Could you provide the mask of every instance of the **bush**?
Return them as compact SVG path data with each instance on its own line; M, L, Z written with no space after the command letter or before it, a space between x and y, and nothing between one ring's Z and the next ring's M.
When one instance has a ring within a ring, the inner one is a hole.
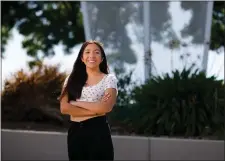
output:
M109 115L109 120L112 126L117 128L115 130L121 134L121 130L138 135L168 136L179 137L197 137L220 136L224 137L224 85L222 81L218 80L214 77L206 77L206 75L198 70L194 71L191 69L184 69L182 72L174 71L171 76L167 74L162 77L158 76L150 79L143 85L138 86L131 82L131 78L132 72L127 75L123 74L116 70L116 74L118 79L118 88L119 92L116 105L113 110ZM29 75L22 70L15 73L13 77L5 82L5 88L2 94L2 122L30 122L55 124L66 127L70 116L61 115L59 108L59 103L57 99L61 91L62 84L66 77L66 73L60 73L57 67L43 65Z
M59 103L57 99L61 91L62 84L66 76L66 73L60 73L58 67L48 66L42 65L37 69L30 73L32 74L25 73L22 69L14 74L13 77L5 81L5 87L2 93L2 122L41 122L45 123L50 122L54 124L62 124L65 122L65 118L60 113L59 107Z
M224 134L224 85L222 81L212 77L207 78L205 74L197 70L193 72L192 68L188 69L185 69L181 72L177 71L173 72L171 77L168 73L162 77L159 76L151 78L147 83L134 89L133 94L133 98L136 102L133 108L127 108L126 124L139 135L169 136L199 137L219 135Z

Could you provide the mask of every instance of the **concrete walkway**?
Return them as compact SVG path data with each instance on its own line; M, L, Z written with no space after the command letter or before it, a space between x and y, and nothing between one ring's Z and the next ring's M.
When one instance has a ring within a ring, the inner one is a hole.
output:
M175 139L159 138L155 138L124 136L113 136L113 142L115 150L115 160L224 160L224 141L196 140ZM66 133L54 132L41 132L29 131L7 130L2 130L2 135L1 139L2 143L2 160L68 160L67 154L66 137Z

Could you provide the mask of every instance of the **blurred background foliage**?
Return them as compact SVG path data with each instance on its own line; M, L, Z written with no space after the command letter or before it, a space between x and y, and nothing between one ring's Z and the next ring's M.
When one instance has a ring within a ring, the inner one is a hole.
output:
M192 67L187 69L184 68L181 72L176 70L170 75L166 74L162 76L157 76L152 78L142 85L136 85L130 80L131 73L127 74L117 72L119 93L117 103L112 113L108 114L113 131L120 134L139 135L167 136L186 137L201 137L219 138L224 136L224 84L222 80L217 80L214 76L210 77L206 77L205 73L196 70ZM60 113L59 104L57 100L61 90L62 84L67 74L59 72L58 67L42 65L30 74L28 74L23 71L19 71L5 82L5 88L2 94L2 123L15 122L33 122L41 124L52 124L64 128L68 127L68 116L65 116Z
M42 60L46 57L50 57L55 55L54 46L61 44L64 46L65 54L70 54L73 47L85 40L82 14L80 10L80 2L64 1L66 2L22 1L9 2L5 1L1 3L2 5L2 20L1 33L2 39L1 48L2 58L4 58L5 47L8 41L12 36L12 29L16 28L20 34L24 36L23 47L33 59L28 64L32 69L30 73L20 70L16 72L4 82L4 88L1 93L2 101L2 127L9 128L8 123L15 124L14 128L20 128L17 123L23 123L25 129L29 128L35 129L38 123L42 130L48 130L53 127L44 128L45 125L54 125L54 130L57 126L59 130L67 129L69 117L61 114L59 108L59 102L56 100L60 93L62 85L67 73L59 71L59 66L51 66L42 64ZM224 82L213 76L208 78L205 73L191 66L190 68L185 68L181 71L174 69L171 75L167 74L153 77L140 86L131 81L132 72L124 74L122 69L114 69L118 80L118 85L119 93L116 105L112 113L108 114L112 127L114 133L134 135L147 135L158 136L181 137L224 139ZM212 50L218 50L224 47L225 42L224 38L225 32L225 2L219 1L214 1L210 48ZM188 28L193 29L198 17L193 16L189 27L185 28L182 32L183 36L197 33L189 33ZM124 28L113 41L121 40L122 41L127 38ZM186 10L190 8L190 2L182 2L181 7ZM165 22L170 20L166 10L162 10ZM161 41L160 36L155 32L154 39ZM198 13L198 8L193 8L193 14ZM129 9L124 12L124 18L129 13ZM112 8L117 14L120 8ZM156 24L155 29L162 27L157 23L153 23ZM196 39L192 39L196 43L201 40ZM123 23L125 27L127 21L117 23ZM120 44L129 47L129 44ZM164 8L169 6L166 2ZM131 62L136 60L131 58ZM157 9L156 5L153 9Z

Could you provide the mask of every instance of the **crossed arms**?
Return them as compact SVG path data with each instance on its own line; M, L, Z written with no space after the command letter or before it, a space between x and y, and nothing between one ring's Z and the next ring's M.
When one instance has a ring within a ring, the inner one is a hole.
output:
M62 114L66 114L71 115L75 117L94 116L102 114L109 113L112 109L116 102L116 94L117 96L116 90L112 88L107 88L103 97L100 101L96 102L75 101L70 101L69 103L67 102L68 98L67 94L63 96L60 102L60 109Z

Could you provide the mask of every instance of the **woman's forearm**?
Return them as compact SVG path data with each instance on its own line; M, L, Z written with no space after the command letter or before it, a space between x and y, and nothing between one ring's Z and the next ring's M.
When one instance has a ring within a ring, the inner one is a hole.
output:
M72 107L67 110L66 114L71 115L75 117L79 117L90 116L95 116L98 114L96 113L95 113L89 110L82 108L74 106Z
M91 111L95 113L106 113L110 112L111 108L112 107L106 106L108 105L104 102L93 102L77 101L70 101L70 105L71 104L75 106L83 108L83 109Z
M79 107L83 108L87 110L89 110L96 113L109 113L112 109L116 101L116 98L117 94L115 89L107 89L104 96L103 96L102 100L101 100L97 102L93 102L79 101L70 101L70 104L72 104Z
M62 114L66 114L71 115L77 117L92 116L96 116L97 114L95 112L82 108L75 106L67 102L67 96L64 96L61 101L60 104L60 109Z

